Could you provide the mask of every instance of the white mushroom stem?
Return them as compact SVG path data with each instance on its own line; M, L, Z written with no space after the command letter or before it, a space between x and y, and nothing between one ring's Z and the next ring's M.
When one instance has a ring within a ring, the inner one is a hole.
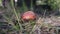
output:
M19 0L14 0L16 2Z

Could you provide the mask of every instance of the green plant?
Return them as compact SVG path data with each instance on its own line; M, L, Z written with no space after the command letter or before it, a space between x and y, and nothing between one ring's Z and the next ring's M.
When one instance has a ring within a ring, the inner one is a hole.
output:
M57 10L55 9L60 8L60 0L48 0L47 4L48 2L48 6L49 4L53 10Z

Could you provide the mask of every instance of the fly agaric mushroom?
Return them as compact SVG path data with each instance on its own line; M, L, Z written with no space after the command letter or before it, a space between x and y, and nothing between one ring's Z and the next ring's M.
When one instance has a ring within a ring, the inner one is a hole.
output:
M36 19L36 16L34 12L32 11L28 11L24 13L23 12L22 19L25 20L32 20Z

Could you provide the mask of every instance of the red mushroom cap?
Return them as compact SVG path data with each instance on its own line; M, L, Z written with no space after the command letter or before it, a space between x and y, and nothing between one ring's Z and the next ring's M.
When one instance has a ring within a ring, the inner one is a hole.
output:
M25 20L34 20L36 17L35 13L32 11L28 11L24 13L23 12L22 19Z

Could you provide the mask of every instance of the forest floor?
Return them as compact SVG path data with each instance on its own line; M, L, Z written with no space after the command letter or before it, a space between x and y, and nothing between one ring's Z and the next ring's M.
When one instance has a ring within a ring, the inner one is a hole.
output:
M38 18L35 22L39 24L39 23L42 24L44 23L46 27L47 26L50 27L46 24L49 24L54 27L59 26L60 26L60 16L55 16L47 17L43 18L45 17L41 18L40 15L38 15ZM11 8L9 4L8 3L6 7L9 7L5 9L3 8L4 9L0 9L0 22L6 22L2 16L3 13L4 15L7 11L7 14L10 14L11 10ZM36 26L35 30L37 28ZM31 24L30 26L32 27ZM28 26L30 25L26 25ZM9 12L8 13L8 11L9 11ZM11 16L10 15L10 17L11 17ZM41 23L41 21L42 21L42 22ZM31 27L29 27L29 28L30 28ZM35 34L36 34L36 33L35 32ZM39 33L38 32L38 34L39 34Z

